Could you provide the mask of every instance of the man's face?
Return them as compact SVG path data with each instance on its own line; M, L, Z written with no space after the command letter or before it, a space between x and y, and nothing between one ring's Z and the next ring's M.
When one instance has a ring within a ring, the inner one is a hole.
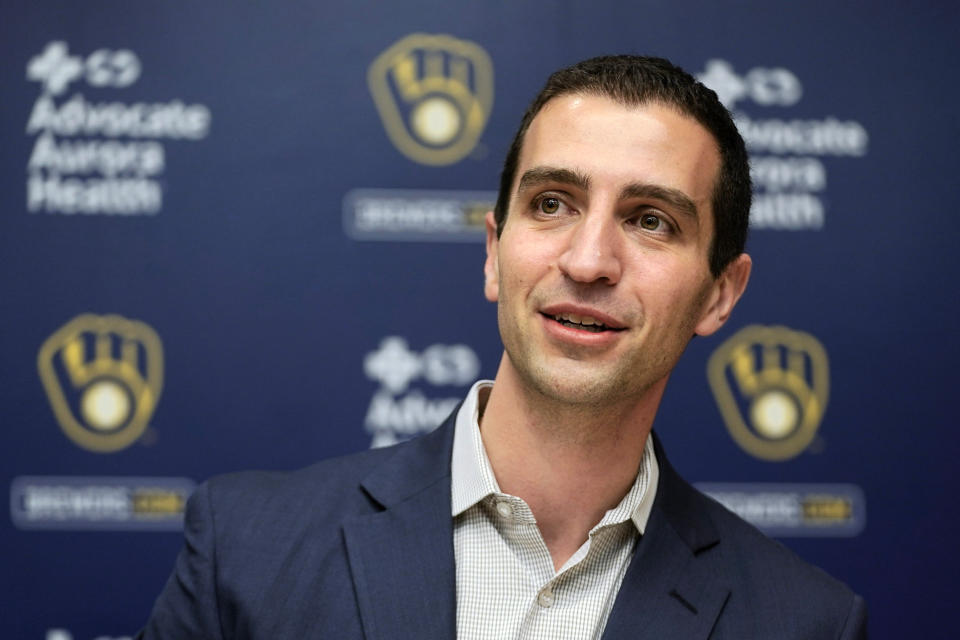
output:
M574 94L551 99L533 121L524 138L505 225L498 240L490 213L487 224L486 297L498 303L499 326L509 362L526 386L560 402L601 406L636 400L656 386L660 390L691 336L712 333L724 322L747 280L749 257L738 258L743 282L731 282L727 272L715 280L709 272L708 255L714 228L710 199L721 161L714 138L694 120L658 104L629 108L603 97Z

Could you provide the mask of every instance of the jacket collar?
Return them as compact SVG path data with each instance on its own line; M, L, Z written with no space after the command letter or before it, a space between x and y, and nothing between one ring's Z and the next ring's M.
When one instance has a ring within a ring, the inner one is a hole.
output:
M343 532L365 636L370 640L447 639L456 637L456 585L451 508L450 460L456 412L452 414L435 432L396 448L393 455L361 483L363 491L383 510L344 521Z
M396 448L394 454L362 482L362 489L383 510L345 521L343 531L365 634L368 639L451 638L456 636L456 578L452 528L450 462L457 409L435 432ZM658 438L652 435L661 476L645 534L641 537L622 584L603 636L605 640L643 636L660 637L707 638L731 591L722 576L720 535L703 505L704 498L676 473L670 464Z
M654 445L661 473L660 481L647 530L640 540L617 597L603 636L605 640L642 637L678 637L696 639L708 637L730 594L730 590L723 577L720 536L703 503L704 498L676 473L668 461L659 439L654 433Z

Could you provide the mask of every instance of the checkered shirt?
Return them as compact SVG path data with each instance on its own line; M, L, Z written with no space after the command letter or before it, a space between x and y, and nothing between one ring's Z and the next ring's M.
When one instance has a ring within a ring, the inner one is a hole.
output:
M529 506L521 498L501 492L486 454L478 423L478 391L493 384L482 380L472 387L456 418L452 463L452 507L457 583L457 637L462 640L547 640L600 638L639 537L645 529L657 486L659 471L651 441L648 437L638 475L629 493L592 528L588 539L557 572Z

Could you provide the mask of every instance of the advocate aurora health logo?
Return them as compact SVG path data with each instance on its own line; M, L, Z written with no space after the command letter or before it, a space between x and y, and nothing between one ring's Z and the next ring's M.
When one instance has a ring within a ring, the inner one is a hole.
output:
M378 383L379 387L371 399L364 422L365 428L371 437L371 448L388 446L434 430L463 399L467 387L477 380L481 366L477 353L467 344L432 344L420 351L412 350L403 336L385 336L375 350L366 354L363 363L363 371L369 379ZM442 389L449 386L465 388L453 394Z
M493 101L493 67L489 56L483 48L472 42L440 34L413 33L401 39L380 54L369 67L367 81L375 104L388 136L398 150L413 161L423 164L439 166L452 164L462 159L475 148L491 113Z
M40 378L56 419L65 434L76 444L91 451L104 453L118 451L130 445L143 434L156 407L161 393L163 380L163 349L157 333L147 324L114 315L83 314L71 320L48 338L40 348L37 361Z
M26 210L31 213L102 215L156 215L162 210L164 192L168 187L164 174L167 164L164 141L198 141L208 136L213 116L206 105L175 99L148 102L138 99L128 102L129 90L143 75L144 65L133 50L100 48L88 53L72 53L66 40L54 40L26 62L25 79L39 87L39 93L31 109L24 132L35 140L26 163Z
M765 460L782 461L798 456L812 441L822 420L829 396L829 365L826 351L820 342L810 334L781 326L752 325L743 328L723 343L710 357L707 367L708 380L727 428L737 444L750 454Z
M847 161L865 157L869 150L869 133L861 123L851 118L830 115L810 118L805 110L798 107L806 91L799 77L793 70L777 66L759 66L739 71L726 59L710 59L697 77L702 83L715 91L723 104L730 109L750 155L750 171L755 193L749 217L751 228L787 231L820 230L825 227L828 210L828 169L842 171ZM820 95L830 92L828 87L814 85L807 93ZM816 75L815 82L824 83L826 74Z

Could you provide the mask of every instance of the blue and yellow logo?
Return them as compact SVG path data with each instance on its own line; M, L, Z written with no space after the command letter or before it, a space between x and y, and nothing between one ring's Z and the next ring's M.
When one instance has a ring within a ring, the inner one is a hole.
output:
M163 379L163 354L161 342L155 331L146 324L114 315L100 316L86 313L73 319L47 339L41 347L38 356L38 371L56 419L67 436L80 447L97 452L114 452L129 446L143 434L159 400Z
M368 84L378 111L389 138L400 152L418 163L435 166L452 164L460 160L474 149L489 118L493 101L493 70L489 55L477 44L450 36L416 33L404 37L378 56L368 69Z
M710 357L707 369L709 383L731 436L747 452L761 459L779 461L795 457L809 446L821 422L827 403L829 391L829 368L826 352L820 342L810 334L779 326L752 325L742 329L722 344Z

